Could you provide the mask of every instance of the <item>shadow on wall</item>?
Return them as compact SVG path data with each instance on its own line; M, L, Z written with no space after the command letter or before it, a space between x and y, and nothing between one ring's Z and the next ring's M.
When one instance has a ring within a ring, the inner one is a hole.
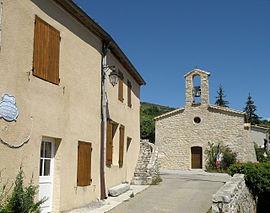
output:
M48 0L30 0L45 13L50 17L58 22L65 27L82 40L94 48L102 55L102 42L97 36L92 33L88 33L91 32L82 24L78 24L78 23L72 15L65 11L65 14L61 8L61 6L54 2L48 3ZM138 88L137 90L137 86L132 86L131 89L132 93L138 98L140 98L140 92ZM123 80L125 81L123 82L126 86L127 88L127 80Z
M93 33L92 36L89 36L89 30L85 28L82 24L78 24L78 22L67 12L64 13L62 9L60 9L61 6L56 4L55 2L49 3L48 4L48 0L30 0L45 13L50 17L60 23L60 24L64 26L77 36L87 43L93 47L101 54L101 49L102 45L101 40L99 44L95 39L94 41L95 37ZM55 4L56 5L58 6L56 8Z

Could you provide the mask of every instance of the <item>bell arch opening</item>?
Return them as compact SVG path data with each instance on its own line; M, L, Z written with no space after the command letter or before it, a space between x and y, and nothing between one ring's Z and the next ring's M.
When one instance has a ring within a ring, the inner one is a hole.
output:
M193 103L201 103L201 77L198 75L194 75L193 78L193 89L192 93L193 91L192 97L193 95Z

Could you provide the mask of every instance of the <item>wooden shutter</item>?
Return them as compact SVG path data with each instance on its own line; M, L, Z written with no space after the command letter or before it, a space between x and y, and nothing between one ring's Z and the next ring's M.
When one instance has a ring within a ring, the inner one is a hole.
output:
M118 86L118 98L122 103L124 99L123 96L123 80L121 79L119 79Z
M130 145L132 140L132 138L128 137L127 138L127 146L126 151L128 151Z
M123 96L123 73L119 71L119 75L118 90L118 98L122 103L124 99Z
M119 148L119 167L122 167L123 166L123 162L124 148L124 134L125 128L122 124L120 127L120 133Z
M113 137L112 133L113 129L112 130L113 125L112 124L110 121L107 121L107 131L106 148L106 165L109 166L112 164L112 157L113 141Z
M128 106L131 107L132 106L131 101L131 87L132 87L130 82L128 80L128 92L127 90L128 94Z
M33 75L50 82L55 84L59 84L59 65L60 43L60 32L41 19L37 15L35 19L34 43L33 66Z
M77 185L80 186L86 186L91 184L91 154L92 150L91 143L81 142L79 142L78 145L78 158L77 177Z

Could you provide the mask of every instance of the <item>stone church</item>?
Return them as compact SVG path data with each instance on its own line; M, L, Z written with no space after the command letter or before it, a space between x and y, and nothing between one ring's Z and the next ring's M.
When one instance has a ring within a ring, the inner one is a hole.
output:
M159 162L162 169L189 170L190 169L205 168L206 160L206 156L205 151L209 142L217 144L220 143L224 145L228 145L233 151L237 153L237 160L242 162L251 161L256 161L256 156L253 143L251 143L249 138L250 124L246 122L246 114L243 112L227 108L209 104L209 83L208 79L211 73L196 69L185 75L186 87L185 107L180 108L159 116L155 118L155 136L156 142L159 152ZM193 81L196 77L197 82Z

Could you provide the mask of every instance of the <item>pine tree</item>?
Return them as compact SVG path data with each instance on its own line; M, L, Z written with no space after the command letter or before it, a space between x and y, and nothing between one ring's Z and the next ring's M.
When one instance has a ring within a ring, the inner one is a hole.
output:
M219 85L219 90L217 92L218 96L214 97L218 99L216 101L215 103L216 105L224 107L229 107L228 104L230 103L227 101L223 99L227 97L224 95L224 91L222 85Z
M251 95L250 97L250 92L248 98L248 99L246 103L246 107L244 108L244 112L248 113L247 114L247 116L248 122L254 125L255 124L259 124L259 121L260 117L255 113L256 109L256 106L254 104L254 100L253 102Z

